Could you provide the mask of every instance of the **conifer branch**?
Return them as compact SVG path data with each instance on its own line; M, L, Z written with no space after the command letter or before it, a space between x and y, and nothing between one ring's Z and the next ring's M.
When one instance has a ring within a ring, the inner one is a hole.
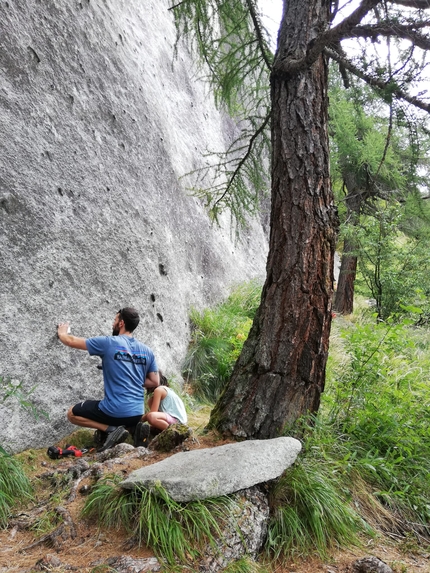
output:
M217 198L213 205L213 210L216 210L217 205L222 202L230 190L233 185L235 179L243 166L251 154L253 147L255 141L259 135L263 132L267 125L271 117L271 112L266 117L263 122L257 130L252 135L247 146L247 151L238 163L226 186L224 191L221 196Z
M369 75L346 59L342 57L335 51L327 47L325 50L326 55L343 66L347 70L364 81L373 88L384 90L389 90L391 95L396 99L403 100L413 105L418 108L430 113L430 104L423 101L416 97L411 95L399 88L395 82L391 81L385 81L377 77Z
M381 0L363 0L357 9L355 10L339 24L330 30L323 33L311 43L306 56L298 60L286 59L280 60L276 67L276 73L291 75L299 72L310 67L316 61L327 45L330 45L338 42L348 34L352 28L356 27L366 15L370 11L379 4Z
M263 37L261 26L258 16L257 16L253 0L246 0L250 13L254 28L257 38L258 43L262 57L269 71L271 71L272 67L272 63L269 59L267 52L267 47Z
M412 8L419 9L429 9L430 7L430 0L390 0L390 4L399 5Z
M344 38L350 38L359 37L375 39L379 36L394 37L400 38L411 41L416 46L424 50L430 50L430 38L415 31L416 25L408 25L390 24L386 24L363 26L358 26L352 29ZM430 26L430 22L427 22L421 27Z

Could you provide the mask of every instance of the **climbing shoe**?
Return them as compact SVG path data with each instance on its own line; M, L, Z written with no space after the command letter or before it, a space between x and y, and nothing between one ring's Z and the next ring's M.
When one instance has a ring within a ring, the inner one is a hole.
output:
M104 443L106 440L108 435L107 432L106 432L99 430L95 430L94 434L93 435L93 441L95 446L97 447L101 447Z
M133 443L134 447L147 447L149 443L150 433L150 428L149 424L145 423L139 422L136 427L134 434L134 439Z
M98 449L98 452L102 452L113 447L118 444L123 443L127 438L129 434L127 430L126 430L124 426L115 427L113 426L109 426L106 431L107 437L102 447Z

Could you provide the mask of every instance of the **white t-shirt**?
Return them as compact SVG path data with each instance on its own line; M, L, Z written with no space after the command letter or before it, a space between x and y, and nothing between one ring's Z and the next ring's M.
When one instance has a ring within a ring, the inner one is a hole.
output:
M159 410L179 420L180 423L187 424L187 415L184 404L182 400L170 387L164 386L164 388L167 392L166 397L162 399L160 403Z

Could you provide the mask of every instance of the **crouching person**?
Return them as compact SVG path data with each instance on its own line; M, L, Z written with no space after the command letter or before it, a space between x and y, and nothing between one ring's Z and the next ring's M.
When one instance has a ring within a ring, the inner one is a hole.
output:
M137 425L134 437L134 443L135 447L148 445L150 434L156 434L166 429L171 425L178 423L187 424L187 413L183 401L169 386L166 377L159 371L160 381L160 385L155 388L148 388L147 391L151 395L148 400L148 406L150 411L143 416L140 423Z

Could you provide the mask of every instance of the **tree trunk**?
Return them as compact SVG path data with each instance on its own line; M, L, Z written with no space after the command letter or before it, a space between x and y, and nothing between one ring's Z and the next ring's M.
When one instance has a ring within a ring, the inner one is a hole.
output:
M353 311L354 291L358 257L358 245L353 237L353 233L350 233L349 237L345 238L342 259L334 305L334 310L341 314L351 314ZM359 178L358 174L354 172L349 172L345 167L342 174L347 191L346 201L347 211L347 218L351 227L358 225L362 206L366 193L360 189Z
M303 415L318 410L324 385L330 331L334 252L337 226L337 220L329 179L329 158L327 128L327 65L322 55L311 67L290 75L282 71L289 61L297 60L305 55L309 45L328 25L329 1L320 0L284 0L284 13L272 78L272 191L271 228L266 282L263 289L261 303L248 338L228 384L212 413L209 425L225 433L248 438L270 438L276 436Z
M354 252L356 251L356 247L349 241L345 239L344 244L344 250L341 259L341 265L339 273L339 278L335 297L334 308L335 311L341 314L351 314L353 311L354 289L358 259Z

